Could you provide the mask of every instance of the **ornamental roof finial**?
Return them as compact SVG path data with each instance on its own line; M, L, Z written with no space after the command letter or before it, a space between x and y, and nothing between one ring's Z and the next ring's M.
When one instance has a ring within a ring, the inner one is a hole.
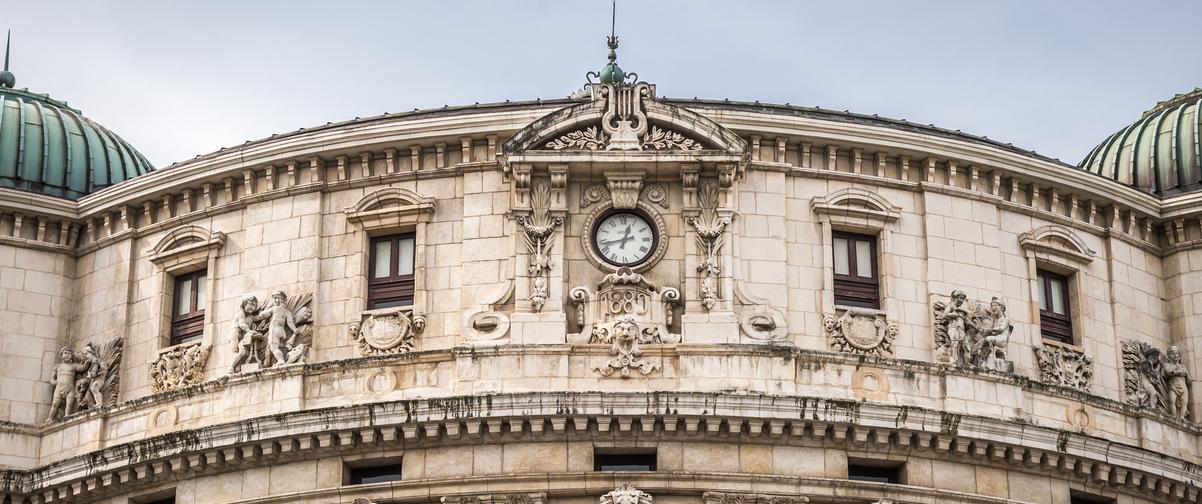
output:
M11 38L11 30L8 30L6 40L5 54L3 71L0 71L0 88L13 88L16 82L14 74L9 71L9 67Z
M628 75L620 68L616 62L617 57L616 50L619 45L619 40L616 34L616 0L612 2L611 25L611 33L607 38L607 45L609 49L608 56L609 62L602 68L600 72L589 72L590 77L597 76L601 84L621 85L624 84Z

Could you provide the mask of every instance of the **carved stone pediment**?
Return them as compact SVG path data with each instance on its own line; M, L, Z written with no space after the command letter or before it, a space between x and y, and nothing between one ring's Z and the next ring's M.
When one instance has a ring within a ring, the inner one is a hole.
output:
M897 221L901 215L901 208L893 204L878 194L859 188L847 188L814 198L811 202L811 209L821 221L828 222L842 229L871 230L881 230L889 223Z
M1080 237L1070 230L1062 226L1054 225L1047 225L1019 235L1019 241L1020 245L1028 255L1037 259L1067 265L1077 264L1082 265L1090 263L1096 255Z
M435 210L435 199L401 188L387 187L366 195L354 205L344 210L348 221L368 231L389 230L402 228L422 222L426 222Z
M214 254L222 248L226 241L226 235L221 232L211 232L207 229L199 226L190 225L177 228L166 234L149 252L149 258L153 263L167 271L174 271L194 267L200 267L206 263L210 255Z

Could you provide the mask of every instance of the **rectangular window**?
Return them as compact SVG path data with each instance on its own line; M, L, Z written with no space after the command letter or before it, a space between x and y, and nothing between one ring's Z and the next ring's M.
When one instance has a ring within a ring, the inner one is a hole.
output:
M876 250L876 238L872 236L837 232L833 234L834 301L836 305L878 309L880 305Z
M848 479L858 481L863 481L898 484L901 483L901 471L902 467L899 465L885 465L865 464L849 462L848 467Z
M1070 496L1070 504L1110 504L1115 502L1115 499L1107 497L1081 493L1076 491L1071 491Z
M403 234L377 237L371 239L369 255L368 309L385 308L412 305L414 292L414 258L415 236L412 232Z
M172 318L170 340L170 345L176 345L200 338L203 332L205 310L207 279L207 273L204 269L196 272L176 276L174 282Z
M348 462L344 468L344 484L353 485L376 483L392 481L400 481L402 477L402 467L400 458L391 458L380 460L360 461Z
M612 451L604 449L594 449L594 471L656 471L657 457L655 450L625 451Z
M1069 277L1043 270L1037 270L1037 278L1039 285L1038 294L1040 310L1040 329L1042 338L1069 344L1073 344L1072 317L1068 291Z

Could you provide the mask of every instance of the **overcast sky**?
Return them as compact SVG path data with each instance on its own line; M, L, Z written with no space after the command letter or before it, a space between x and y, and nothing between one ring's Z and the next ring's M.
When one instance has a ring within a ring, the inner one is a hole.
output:
M160 167L252 139L354 117L457 104L566 96L605 62L610 10L609 0L547 1L347 2L339 1L168 1L80 2L6 0L0 27L13 30L12 69L21 87L62 99L124 137ZM657 86L659 95L801 104L899 118L987 136L1076 164L1098 142L1159 101L1201 85L1202 2L1104 1L848 1L828 2L618 1L619 64Z

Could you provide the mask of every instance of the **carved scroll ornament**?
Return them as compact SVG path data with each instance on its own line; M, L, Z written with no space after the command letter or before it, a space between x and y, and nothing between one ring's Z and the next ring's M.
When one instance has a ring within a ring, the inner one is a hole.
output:
M626 378L635 370L645 375L657 369L655 365L642 359L640 344L679 343L680 335L669 330L673 317L673 306L680 303L680 292L674 288L661 288L648 283L642 275L624 267L602 279L595 294L585 287L577 287L570 290L569 297L576 309L577 323L582 332L569 336L569 341L587 338L587 343L603 343L611 345L611 352L615 357L595 370L605 376L616 373Z

